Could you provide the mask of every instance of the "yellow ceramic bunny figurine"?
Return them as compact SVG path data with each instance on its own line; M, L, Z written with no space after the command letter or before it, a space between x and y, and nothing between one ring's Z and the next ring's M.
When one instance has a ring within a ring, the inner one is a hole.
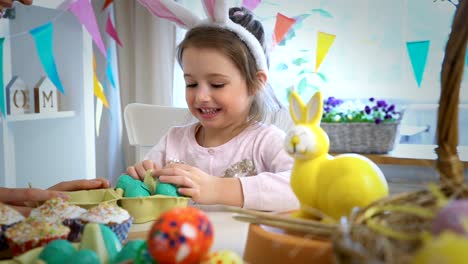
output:
M309 208L317 209L337 220L342 216L348 216L354 207L363 207L378 199L388 195L388 186L383 174L376 164L365 157L357 154L344 154L333 157L328 154L329 148L329 139L327 134L320 126L323 108L323 102L321 93L317 92L306 105L295 91L290 93L290 113L295 126L288 132L285 143L286 150L295 160L291 175L291 185L294 192L301 204L300 217L306 217L311 216Z

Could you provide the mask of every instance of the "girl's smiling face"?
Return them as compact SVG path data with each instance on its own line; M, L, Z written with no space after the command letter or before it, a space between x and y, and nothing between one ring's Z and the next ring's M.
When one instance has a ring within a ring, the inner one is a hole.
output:
M200 122L202 126L208 129L219 129L230 128L234 129L244 124L248 118L253 97L253 95L249 95L245 78L231 60L215 49L188 47L183 51L182 64L186 86L186 100L190 111Z

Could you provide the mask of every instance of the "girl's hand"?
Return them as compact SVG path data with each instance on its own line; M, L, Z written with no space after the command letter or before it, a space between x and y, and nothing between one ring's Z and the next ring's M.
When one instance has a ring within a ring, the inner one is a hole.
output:
M144 180L145 175L147 170L152 169L153 171L153 175L155 175L154 171L160 168L152 161L150 160L143 160L145 161L136 164L127 168L127 174L136 179L143 180Z
M178 191L180 194L191 197L193 201L202 204L214 204L219 203L219 196L222 191L219 187L222 178L217 177L210 175L195 167L185 164L173 163L162 169L154 170L153 175L159 176L160 182L169 183L179 186Z

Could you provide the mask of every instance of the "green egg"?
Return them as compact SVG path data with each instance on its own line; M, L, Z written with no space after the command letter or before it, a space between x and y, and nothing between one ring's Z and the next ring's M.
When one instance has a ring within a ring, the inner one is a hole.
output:
M130 176L126 174L121 174L123 175L119 176L117 183L116 188L120 188L124 190L125 190L127 185L132 183L136 180Z
M65 263L65 260L72 255L78 251L74 247L68 240L58 239L60 240L55 240L46 245L41 252L38 258L49 264L61 263Z
M146 197L151 195L150 192L143 182L139 181L140 182L135 182L130 185L129 186L128 184L126 189L124 189L124 196L127 197Z
M150 254L149 255L148 247L146 241L140 246L140 247L138 250L133 263L136 264L157 264L152 258Z
M177 187L174 185L169 183L165 183L158 181L156 187L155 193L157 194L169 196L179 197L180 195L177 190Z
M87 249L82 249L77 252L65 260L67 261L62 263L73 264L100 264L100 261L97 255L94 251Z
M135 259L137 255L138 251L145 242L145 240L130 240L122 249L116 256L113 260L112 263L117 264L126 261Z

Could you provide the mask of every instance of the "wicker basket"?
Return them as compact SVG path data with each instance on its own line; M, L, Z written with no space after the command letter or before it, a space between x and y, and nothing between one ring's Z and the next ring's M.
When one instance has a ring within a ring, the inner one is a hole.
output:
M453 20L452 29L447 45L442 70L442 89L438 114L437 135L438 146L436 150L438 157L436 164L436 168L439 173L440 183L432 188L396 195L377 201L353 215L347 221L343 221L333 240L335 257L338 263L409 263L417 250L422 245L421 232L430 230L434 214L420 215L414 214L415 210L401 210L411 208L418 208L425 212L438 210L437 201L444 196L450 199L457 199L468 198L468 186L464 184L463 165L457 153L458 137L458 110L460 86L465 65L465 56L468 38L468 0L460 0Z
M330 152L335 153L343 152L347 153L351 152L356 153L386 153L393 150L400 137L400 121L395 122L375 124L376 123L321 123L321 126L329 136L330 142Z

